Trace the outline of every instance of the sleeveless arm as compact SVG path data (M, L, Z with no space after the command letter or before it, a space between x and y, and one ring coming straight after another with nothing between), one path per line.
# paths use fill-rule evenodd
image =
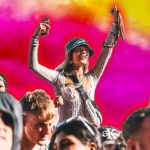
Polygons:
M37 37L33 37L31 41L30 47L29 58L29 65L30 69L36 73L38 75L52 83L53 83L58 74L58 72L54 70L50 69L39 64L38 59L38 54L39 40L38 35Z

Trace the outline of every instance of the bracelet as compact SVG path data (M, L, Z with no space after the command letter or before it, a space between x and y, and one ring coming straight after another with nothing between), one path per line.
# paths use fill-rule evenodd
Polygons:
M114 46L114 44L108 44L104 41L102 44L102 47L105 48L113 48Z

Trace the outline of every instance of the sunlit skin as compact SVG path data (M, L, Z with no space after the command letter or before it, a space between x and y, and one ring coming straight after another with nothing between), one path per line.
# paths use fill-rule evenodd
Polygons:
M89 49L87 47L83 46L78 46L80 47L75 48L72 54L72 62L74 69L74 70L76 73L77 79L78 77L79 82L83 80L81 79L83 79L85 75L84 70L85 72L85 67L88 63L89 59ZM86 80L85 85L82 86L84 87L89 87L89 83L87 79Z
M5 92L6 88L5 87L4 80L2 76L0 76L0 92Z
M24 128L24 133L22 142L23 142L22 144L23 146L23 143L27 143L31 146L29 147L34 147L36 145L43 145L47 144L47 143L50 139L53 133L54 127L54 123L56 122L55 118L45 122L40 120L38 116L39 115L35 115L33 114L27 113L26 115L25 113L24 120L25 121Z
M6 125L4 121L2 119L0 114L0 150L11 150L12 149L13 141L13 130L12 126Z
M89 56L89 52L88 48L87 48L84 46L80 46L76 48L75 49L72 55L72 62L74 67L76 68L80 67L84 67L88 62Z
M55 107L59 107L65 104L64 103L62 96L57 96L57 98L56 96L54 100L53 100Z
M95 146L96 147L94 144L92 146L88 141L87 144L84 144L78 139L73 135L66 135L62 132L57 135L54 143L56 150L96 150Z
M150 150L150 117L148 117L146 118L145 119L141 125L142 127L141 131L136 131L140 133L137 133L135 136L134 134L132 138L127 141L129 149L129 150L133 150L134 147L134 150Z
M103 150L114 150L114 144L108 144L110 145L105 145L103 146Z

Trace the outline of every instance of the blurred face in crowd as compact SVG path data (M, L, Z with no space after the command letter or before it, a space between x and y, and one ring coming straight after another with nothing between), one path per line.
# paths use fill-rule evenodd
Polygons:
M104 145L103 148L103 150L114 150L114 144L107 144L109 145Z
M150 117L149 117L145 118L145 119L142 124L142 127L140 131L137 131L137 134L132 136L127 142L129 149L130 150L150 150Z
M5 84L4 83L4 79L1 75L0 77L0 92L5 92L6 90Z
M9 115L8 117L8 114L6 114L0 111L0 150L11 150L13 143L13 128L12 126L14 125L10 124L10 123L8 119L11 119Z
M91 142L89 142L85 144L84 144L77 138L73 135L67 135L62 132L60 132L56 137L55 139L54 146L55 147L54 150L96 150L96 146L95 143Z
M28 140L29 140L34 144L44 145L45 144L49 141L53 133L54 128L55 118L54 118L50 120L45 122L46 121L41 121L38 116L38 115L33 114L29 113L27 113L26 112L25 117L24 132Z

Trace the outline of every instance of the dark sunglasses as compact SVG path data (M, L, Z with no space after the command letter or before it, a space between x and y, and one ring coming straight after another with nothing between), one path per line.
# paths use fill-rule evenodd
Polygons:
M13 126L13 120L10 114L8 114L4 112L0 111L0 117L3 121L5 124L5 125L9 126Z

